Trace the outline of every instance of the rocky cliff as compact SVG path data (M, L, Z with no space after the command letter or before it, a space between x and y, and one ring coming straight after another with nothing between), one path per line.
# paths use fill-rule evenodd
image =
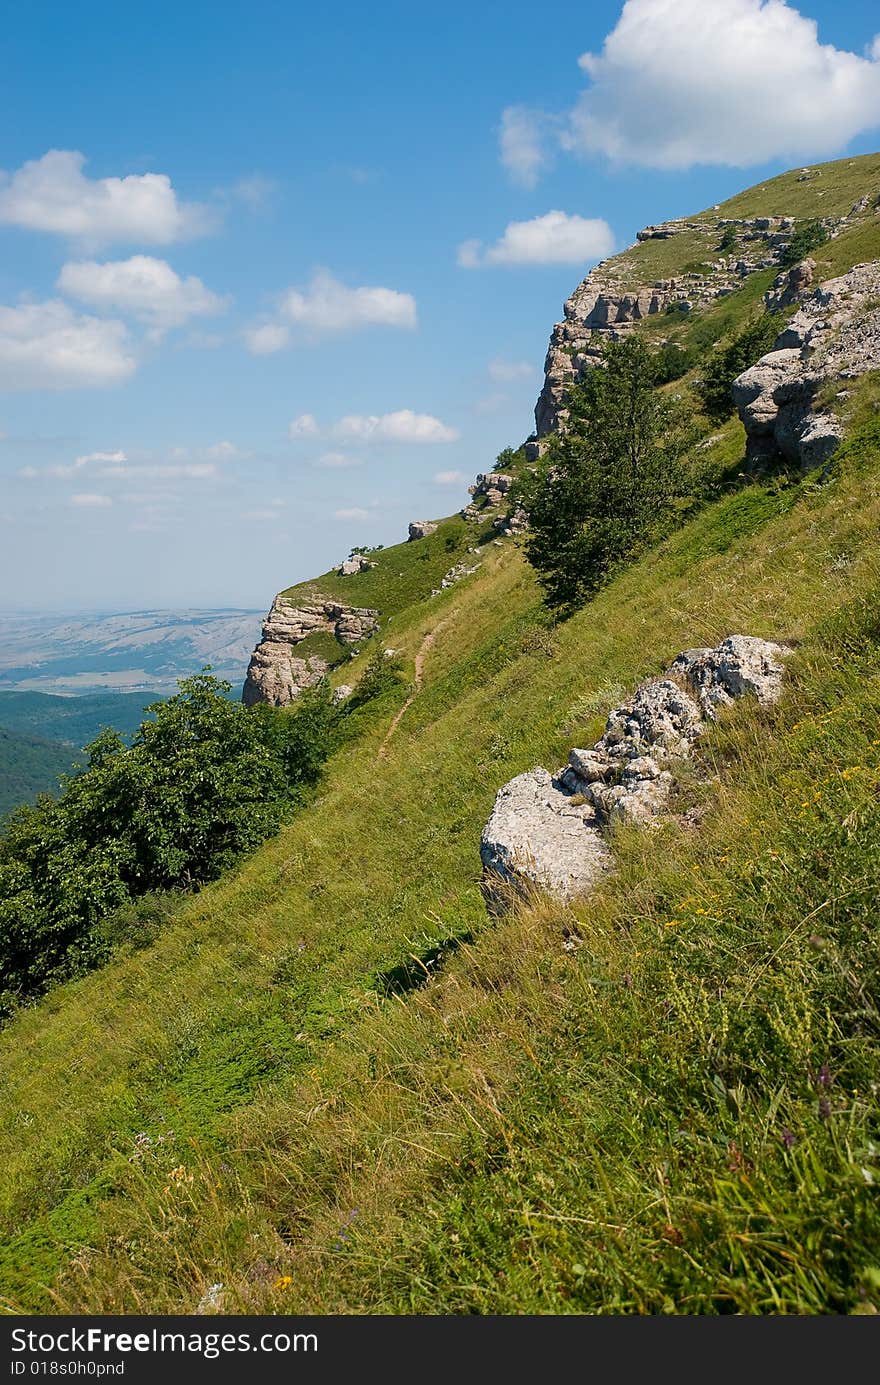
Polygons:
M248 706L261 702L277 706L286 706L297 697L304 688L315 686L326 674L329 666L326 660L315 654L302 658L295 654L296 647L313 634L332 634L341 644L353 645L373 634L378 627L379 611L351 606L319 597L297 603L280 594L274 600L262 630L262 638L252 654L241 699Z
M705 216L697 219L680 219L648 227L638 233L636 246L596 265L564 304L564 318L553 329L544 366L545 380L535 408L535 433L526 448L531 460L540 455L544 437L565 427L568 414L566 404L568 390L596 365L606 342L620 340L644 319L668 314L682 316L735 291L749 275L783 263L798 224L793 216L738 218ZM651 263L650 251L643 249L658 241L680 241L681 252L677 257L668 252L667 259L683 266L667 277L643 280L644 271ZM845 216L819 218L831 238L858 220L874 215L869 199L863 199ZM783 306L792 301L791 295L773 306Z

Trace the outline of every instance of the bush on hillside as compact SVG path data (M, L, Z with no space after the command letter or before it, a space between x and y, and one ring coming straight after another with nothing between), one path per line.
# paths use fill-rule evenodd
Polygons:
M683 455L693 436L684 403L657 390L657 361L638 337L605 347L602 368L593 369L571 392L569 425L565 434L556 436L538 468L517 486L517 498L529 513L531 527L525 551L545 590L548 606L565 611L574 609L603 585L620 565L631 560L667 524L677 499L688 491Z
M722 422L734 413L731 388L736 377L756 362L763 354L771 349L780 329L778 315L765 312L747 323L728 341L716 347L708 358L698 390L706 414L715 423Z
M121 927L130 903L153 892L191 890L216 877L275 831L307 786L315 783L334 742L337 714L324 688L303 696L294 710L282 712L262 705L249 710L225 697L231 688L206 672L181 682L179 694L151 708L129 747L117 733L107 729L88 746L86 768L67 783L58 800L46 797L14 814L0 843L0 1013L43 991L52 982L103 962L113 945L113 930L102 925L115 912Z
M789 267L798 263L827 241L830 233L820 220L812 219L802 223L795 231L781 259L782 266Z

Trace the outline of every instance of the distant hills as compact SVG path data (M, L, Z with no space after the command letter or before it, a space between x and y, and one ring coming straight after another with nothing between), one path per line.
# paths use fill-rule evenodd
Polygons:
M177 680L195 673L207 665L233 685L233 696L239 694L250 655L259 637L262 612L224 609L85 614L87 615L0 613L0 817L44 791L55 791L59 774L70 771L82 748L107 725L127 736L137 728L148 705L176 691Z
M83 747L96 737L102 728L109 726L127 736L141 724L146 706L157 700L157 694L131 693L105 693L76 697L66 697L41 693L0 690L0 818L22 803L33 800L38 793L57 790L59 775L70 772Z
M209 663L217 675L237 684L242 683L250 654L260 635L261 611L223 609L80 614L0 614L0 689L74 694L100 692L173 693L178 678L195 673Z

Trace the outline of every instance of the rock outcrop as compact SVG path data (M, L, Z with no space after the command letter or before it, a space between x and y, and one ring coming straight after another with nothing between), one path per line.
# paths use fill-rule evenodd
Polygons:
M841 425L829 406L818 399L823 386L834 380L848 381L880 366L880 261L857 265L845 275L825 282L810 292L768 353L735 380L731 393L747 434L747 461L754 467L779 454L805 471L826 463L842 437Z
M437 528L437 523L430 521L414 521L409 523L408 528L408 541L415 541L426 537L435 532Z
M352 576L376 566L360 553L353 553L349 558L343 561L337 570L338 576Z
M602 738L590 749L572 749L567 764L553 776L542 767L518 776L501 789L482 835L480 848L487 898L497 904L510 889L521 893L537 886L564 900L587 893L614 864L606 830L614 822L646 823L666 809L674 782L675 765L689 757L693 745L720 708L749 693L765 706L774 703L781 693L785 651L778 645L758 638L734 635L715 648L691 649L680 654L663 676L643 683L631 699L610 712Z
M241 700L248 706L263 703L283 707L295 700L303 689L317 685L328 672L328 662L316 655L303 659L293 652L309 635L320 632L333 634L342 644L353 644L372 635L378 628L379 611L373 609L352 607L321 597L298 603L279 594L275 599L262 629L262 637L251 656Z
M567 426L567 393L600 359L604 343L621 339L643 319L665 313L684 314L735 291L747 275L782 264L798 224L792 216L739 219L706 217L683 219L648 227L638 233L636 246L594 266L564 305L564 320L553 327L546 359L544 384L535 409L536 432L527 443L532 449L531 461L540 455L540 439ZM670 240L686 234L690 267L670 277L649 282L637 282L642 261L637 249L647 242ZM769 295L781 308L795 302L808 286L809 260L799 267L800 278L792 271L780 276ZM832 238L860 218L873 214L868 199L860 200L846 218L823 217L821 222Z

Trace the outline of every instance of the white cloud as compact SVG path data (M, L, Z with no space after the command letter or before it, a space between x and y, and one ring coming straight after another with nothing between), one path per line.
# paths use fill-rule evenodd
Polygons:
M521 106L509 106L502 113L499 137L501 161L515 183L528 188L535 187L540 173L550 162L550 137L555 122L553 118L540 111Z
M245 329L243 334L246 347L251 354L258 356L272 354L284 348L288 344L290 336L289 328L283 324L273 323L267 323L249 327Z
M70 504L75 507L80 508L106 508L112 506L112 499L108 496L102 494L90 493L78 493L70 496Z
M589 219L555 210L524 222L509 222L502 237L494 244L484 248L480 241L468 240L459 247L458 262L461 267L469 269L498 265L507 266L532 265L581 264L585 261L600 259L612 252L614 244L613 234L607 222L601 219Z
M334 433L341 438L364 442L400 442L410 444L424 444L447 443L457 440L459 433L432 415L415 413L407 408L382 415L349 415L341 418L334 428Z
M319 430L315 416L310 413L303 413L291 421L288 428L289 437L293 439L303 437L312 437L317 435Z
M351 507L334 510L334 518L345 521L358 520L365 520L370 518L369 511L359 507Z
M527 362L518 361L510 362L496 357L488 364L488 373L491 379L500 383L511 383L516 381L533 379L536 375L535 367Z
M60 299L9 307L0 306L0 389L14 390L40 388L53 389L108 386L126 380L135 372L136 362L130 347L127 329L122 322L79 315Z
M371 325L383 325L401 328L415 328L417 319L415 299L410 294L383 287L348 287L326 271L318 271L306 290L291 289L284 296L281 306L282 316L291 323L318 332L348 331Z
M168 175L151 173L89 180L82 172L86 156L75 150L50 150L40 159L27 162L12 174L0 173L0 222L29 229L51 232L96 245L120 241L164 245L195 236L212 228L208 209L196 203L180 203Z
M585 53L578 62L592 82L571 113L564 144L580 154L601 154L620 162L667 169L713 164L743 167L776 159L819 159L841 151L854 136L880 123L880 42L875 39L866 58L819 42L817 23L782 0L627 0L615 28L609 33L599 54Z
M225 310L224 300L210 290L195 276L181 278L166 261L148 256L136 255L127 260L99 263L92 261L70 262L63 266L56 285L61 291L95 308L128 314L153 327L163 329L182 326L194 317L213 316Z
M361 464L358 459L352 457L345 453L333 451L322 454L318 459L318 465L325 468L336 469L349 467Z
M106 452L98 451L76 457L72 468L76 470L92 463L124 463L128 460L125 452L118 450L113 452Z
M450 470L448 471L440 471L434 474L433 479L434 483L443 486L455 486L463 483L466 479L463 473L457 470Z
M880 61L880 33L878 33L867 47L867 56L874 62Z

